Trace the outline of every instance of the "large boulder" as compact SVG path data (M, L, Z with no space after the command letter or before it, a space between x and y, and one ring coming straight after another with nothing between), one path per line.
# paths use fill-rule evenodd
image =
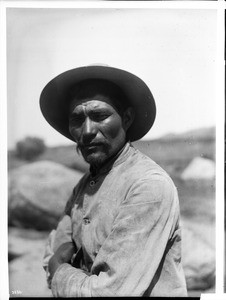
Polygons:
M199 224L189 221L182 221L182 261L186 279L187 286L188 290L204 290L209 289L214 287L215 281L215 245L214 247L215 239L215 228L214 224Z
M199 179L204 180L214 179L215 175L215 162L209 159L199 157L195 157L183 172L180 177L184 180L195 180Z
M71 194L73 188L77 183L81 177L82 173L75 171L56 163L48 161L41 161L28 164L20 167L9 172L9 224L14 226L32 228L40 230L49 230L55 227L64 210L65 205Z

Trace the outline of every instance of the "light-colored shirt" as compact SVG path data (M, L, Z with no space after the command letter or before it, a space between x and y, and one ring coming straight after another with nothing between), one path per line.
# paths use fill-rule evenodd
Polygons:
M65 215L59 223L56 231L51 233L45 257L44 264L48 266L48 260L60 244L69 241L74 240L78 248L73 264L63 263L54 274L51 284L52 293L56 297L87 297L110 296L165 296L169 297L187 296L185 279L181 261L181 230L179 222L179 204L177 191L171 179L164 170L148 157L127 143L118 156L104 166L95 177L90 173L85 174L73 191L73 195L66 205Z

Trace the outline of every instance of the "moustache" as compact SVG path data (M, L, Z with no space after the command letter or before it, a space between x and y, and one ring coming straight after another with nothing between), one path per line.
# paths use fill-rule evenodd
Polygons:
M101 146L106 149L109 148L110 144L106 141L96 141L88 143L78 142L76 147L77 151L78 152L82 152L82 150L84 150L88 148L94 147Z

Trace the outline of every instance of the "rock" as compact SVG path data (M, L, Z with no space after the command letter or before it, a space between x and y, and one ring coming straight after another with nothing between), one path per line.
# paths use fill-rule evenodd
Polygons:
M214 238L215 229L214 225L209 224L205 224L201 225L190 221L182 221L182 261L186 279L187 286L188 290L204 290L209 289L213 287L215 283L215 249L214 245L215 237Z
M10 261L21 256L28 254L38 248L39 248L40 243L40 241L42 246L44 240L46 244L49 233L48 231L39 231L32 229L17 228L13 227L9 227L8 232L8 254L12 258L8 260Z
M197 157L193 159L186 169L182 172L181 177L181 179L185 180L194 179L194 180L199 179L209 180L210 179L214 179L215 175L215 164L212 160L199 157Z
M11 297L52 297L52 291L48 288L46 280L46 274L42 266L43 255L46 243L47 236L41 236L38 232L22 229L9 229L9 254L16 253L17 257L9 262L9 292Z
M20 227L34 228L40 230L48 230L54 228L63 212L65 205L71 194L73 188L77 183L83 174L75 171L56 163L48 161L41 161L28 164L20 167L9 172L9 224Z

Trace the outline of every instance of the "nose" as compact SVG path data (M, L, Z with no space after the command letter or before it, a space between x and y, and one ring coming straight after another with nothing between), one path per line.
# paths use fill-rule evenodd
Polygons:
M83 124L82 133L82 142L85 144L91 142L94 137L95 139L95 137L97 133L97 128L95 122L94 122L87 117L84 122Z

